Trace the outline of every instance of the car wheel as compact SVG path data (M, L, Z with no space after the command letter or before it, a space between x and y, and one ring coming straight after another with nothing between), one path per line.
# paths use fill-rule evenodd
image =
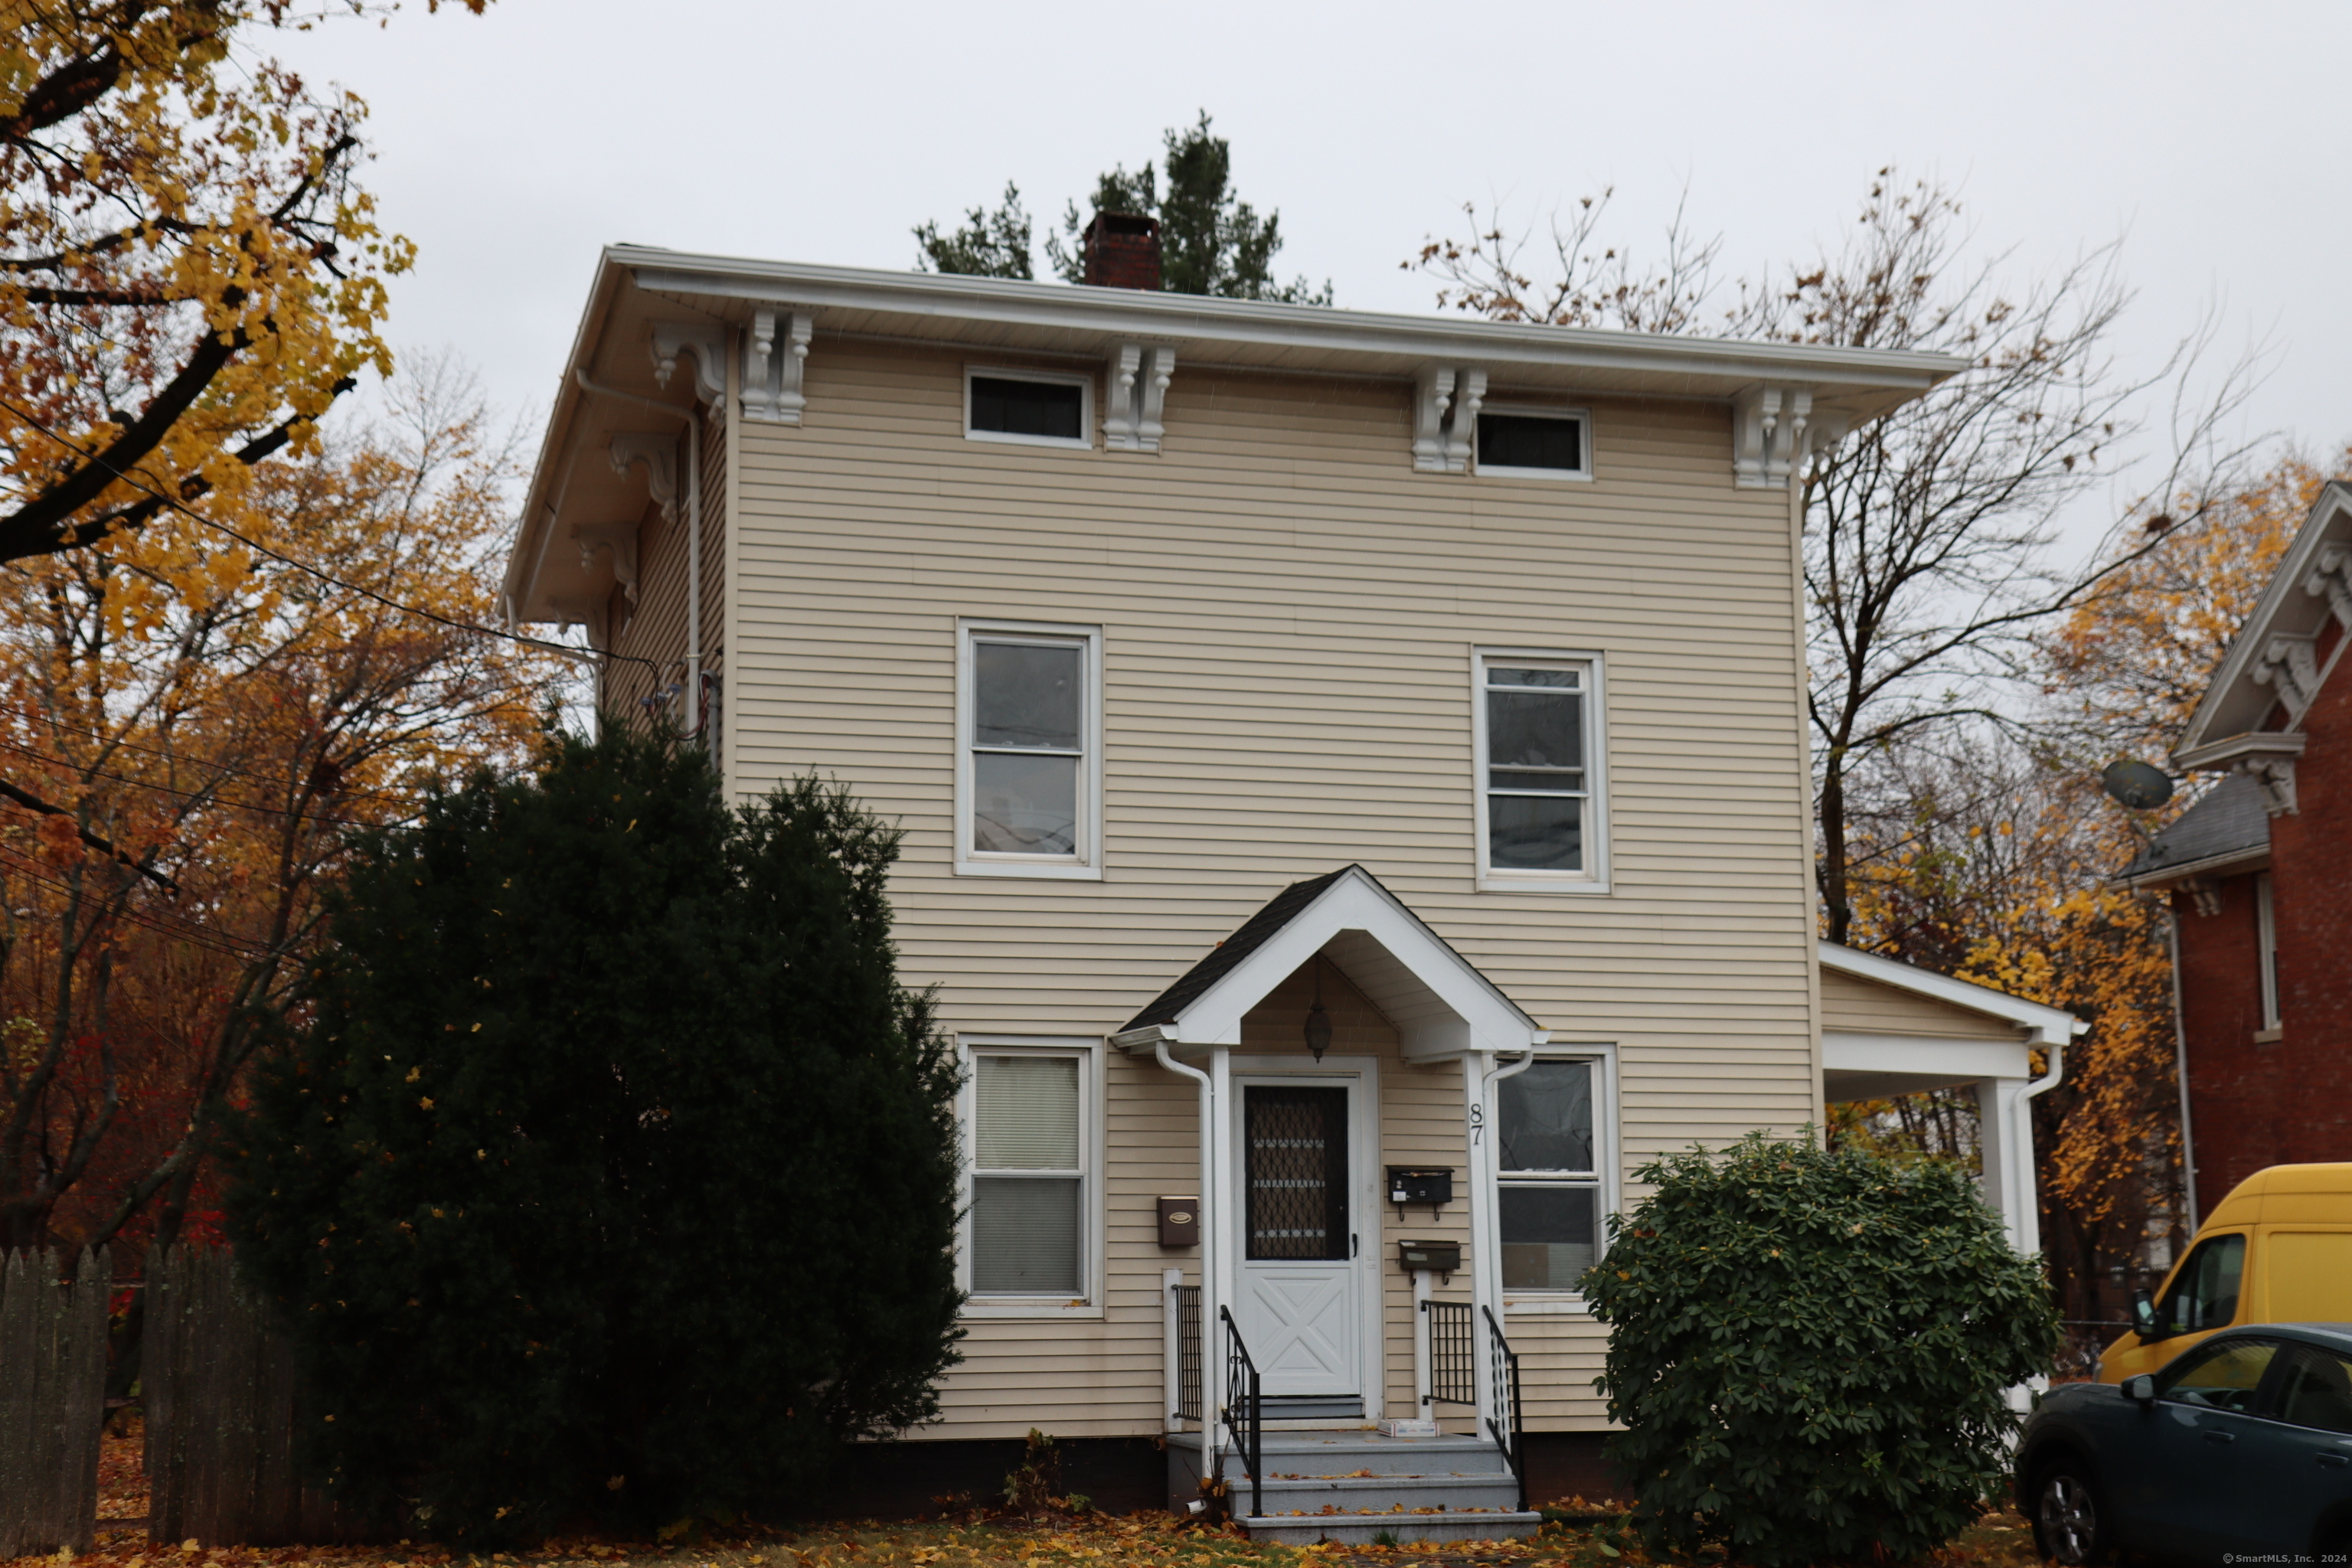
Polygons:
M2103 1499L2080 1465L2063 1460L2043 1472L2035 1489L2032 1521L2036 1545L2043 1557L2072 1568L2106 1562L2112 1543L2112 1531Z

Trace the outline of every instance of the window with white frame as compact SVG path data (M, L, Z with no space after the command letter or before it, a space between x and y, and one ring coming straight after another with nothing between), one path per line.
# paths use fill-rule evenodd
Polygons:
M960 665L957 856L959 871L984 874L1098 877L1100 633L1093 628L965 622Z
M1025 1299L1066 1302L1083 1298L1088 1292L1091 1134L1089 1115L1091 1057L1087 1051L991 1047L971 1048L967 1100L971 1181L966 1224L967 1289L974 1299Z
M1496 477L1581 479L1591 478L1588 417L1582 410L1492 408L1480 411L1475 423L1475 468L1478 474Z
M2277 952L2273 877L2268 871L2258 874L2255 882L2259 952L2259 974L2263 1030L2276 1030L2282 1026L2277 966Z
M965 423L967 437L971 439L1092 449L1092 375L967 366Z
M1600 660L1596 658L1482 651L1475 661L1478 868L1482 885L1598 889L1605 879L1605 853L1600 734Z
M1496 1082L1496 1207L1502 1285L1506 1291L1570 1293L1599 1255L1602 1205L1601 1107L1606 1098L1605 1062L1598 1058L1545 1058Z

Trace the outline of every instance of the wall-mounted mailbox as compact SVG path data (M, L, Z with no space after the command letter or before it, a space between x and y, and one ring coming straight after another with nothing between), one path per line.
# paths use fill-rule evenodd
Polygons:
M1446 1240L1403 1240L1399 1243L1402 1267L1408 1273L1424 1271L1450 1274L1460 1269L1462 1247L1460 1242Z
M1408 1204L1429 1204L1434 1209L1453 1200L1452 1168L1428 1168L1389 1166L1387 1170L1387 1200L1402 1209Z
M1158 1199L1159 1243L1163 1247L1188 1247L1199 1245L1200 1232L1197 1198L1189 1196L1162 1196Z

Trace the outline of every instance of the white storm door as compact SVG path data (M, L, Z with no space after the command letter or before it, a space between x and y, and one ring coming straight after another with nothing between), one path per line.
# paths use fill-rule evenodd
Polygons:
M1361 1271L1356 1260L1359 1218L1353 1211L1353 1079L1302 1079L1242 1083L1239 1100L1234 1192L1240 1257L1234 1317L1266 1396L1362 1396L1363 1387Z

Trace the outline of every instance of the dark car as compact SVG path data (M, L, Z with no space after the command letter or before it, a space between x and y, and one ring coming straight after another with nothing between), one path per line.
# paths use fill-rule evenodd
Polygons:
M2229 1330L2201 1341L2157 1371L2121 1383L2063 1384L2042 1397L2020 1438L2016 1480L2018 1500L2044 1556L2068 1565L2103 1562L2122 1547L2190 1563L2266 1558L2271 1562L2344 1562L2352 1546L2352 1324L2265 1324Z

